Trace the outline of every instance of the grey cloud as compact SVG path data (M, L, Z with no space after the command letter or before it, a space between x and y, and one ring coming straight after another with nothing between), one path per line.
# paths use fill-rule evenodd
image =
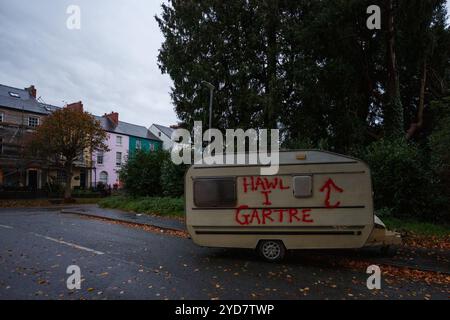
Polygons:
M175 124L176 118L169 94L171 83L169 77L161 74L157 66L157 54L163 39L156 22L153 17L160 12L160 2L143 0L123 1L100 0L96 1L61 1L41 0L37 1L15 0L0 0L0 83L13 86L22 87L33 84L38 88L38 93L47 103L62 105L63 101L70 102L82 100L87 110L98 115L114 110L120 113L121 120L147 126L157 122L166 125ZM66 25L66 9L71 4L79 5L81 9L81 30L67 30Z

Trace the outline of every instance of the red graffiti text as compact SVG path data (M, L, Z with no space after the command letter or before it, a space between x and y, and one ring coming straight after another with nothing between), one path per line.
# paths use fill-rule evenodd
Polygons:
M244 192L246 193L249 191L255 192L260 191L265 191L278 190L276 189L282 190L286 190L291 188L288 186L284 186L282 179L277 177L272 178L250 177L244 177L243 182Z
M268 223L281 223L286 222L291 224L296 222L305 223L313 223L314 221L311 217L310 213L312 209L302 209L290 208L286 209L264 208L260 209L256 208L250 208L246 205L243 205L236 209L235 216L235 221L241 225L264 225Z
M287 190L291 187L283 185L283 179L276 177L272 178L250 177L243 177L243 185L244 193L250 192L258 192L258 191L262 194L263 198L263 205L265 206L272 205L272 202L270 200L270 195L273 190Z

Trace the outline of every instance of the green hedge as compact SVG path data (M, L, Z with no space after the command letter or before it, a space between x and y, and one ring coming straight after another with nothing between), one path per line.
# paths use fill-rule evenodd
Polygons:
M169 155L167 151L157 150L159 151L150 152L140 151L135 153L120 170L120 177L124 184L124 187L127 193L133 196L162 196L161 176L162 164Z
M442 200L438 185L436 183L435 174L426 155L414 142L408 142L402 138L394 141L381 140L372 144L366 148L365 159L371 167L373 183L375 206L379 213L401 217L414 217L429 220L435 220L439 215L437 214Z
M104 208L114 208L128 211L151 214L155 214L173 216L184 216L184 198L156 197L137 197L135 198L123 196L113 196L108 198L102 199L99 203L100 206Z
M121 168L120 173L121 180L123 181L125 190L129 195L134 197L139 196L152 196L179 197L184 195L184 176L187 166L185 165L176 165L171 161L169 152L161 150L153 152L138 152L130 158L126 164Z

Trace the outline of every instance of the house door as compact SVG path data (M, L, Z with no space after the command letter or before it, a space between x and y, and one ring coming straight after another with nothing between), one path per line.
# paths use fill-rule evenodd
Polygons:
M80 173L80 187L81 189L85 189L86 187L86 173L83 169Z
M36 191L38 188L38 177L37 170L29 170L28 173L28 186L30 190Z

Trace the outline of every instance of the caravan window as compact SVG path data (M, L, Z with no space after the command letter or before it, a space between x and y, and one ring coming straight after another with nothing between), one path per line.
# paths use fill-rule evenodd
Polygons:
M194 180L194 202L197 207L235 207L237 198L236 191L236 178L198 178Z
M312 176L296 176L294 177L293 178L293 186L294 196L297 198L304 198L311 197L312 195Z

